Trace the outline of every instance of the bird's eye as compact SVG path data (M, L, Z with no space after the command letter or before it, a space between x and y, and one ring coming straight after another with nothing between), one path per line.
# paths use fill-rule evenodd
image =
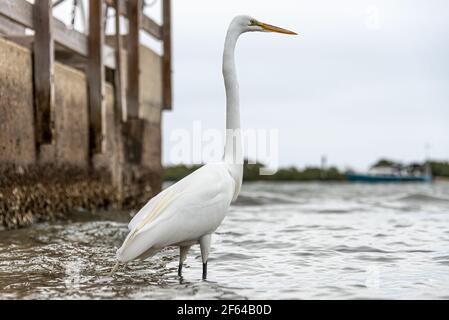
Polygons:
M251 19L250 22L250 26L252 26L256 25L256 20L255 19Z

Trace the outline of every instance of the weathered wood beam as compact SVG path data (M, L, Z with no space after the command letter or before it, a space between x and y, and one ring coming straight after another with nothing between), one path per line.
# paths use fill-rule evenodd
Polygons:
M156 22L147 16L143 14L142 15L142 21L141 25L143 30L159 40L162 40L162 29L160 25Z
M69 49L65 46L61 44L54 38L55 50L55 60L69 65L74 66L79 69L85 69L80 66L86 66L88 56L88 52L84 55ZM29 50L33 50L34 42L34 35L5 35L1 37L16 43L29 49ZM103 55L104 65L111 70L115 70L116 66L115 61L115 49L109 45L105 45L103 49ZM86 37L86 43L87 41L87 35Z
M127 94L127 119L137 119L139 116L139 96L140 62L139 32L141 24L141 0L128 0L128 24L129 28L128 33L127 49L128 61L128 74L127 81L128 79Z
M26 28L19 24L13 21L6 17L0 15L0 34L6 34L4 35L12 34L16 35L25 34L25 32Z
M33 5L24 0L2 0L0 3L0 15L7 17L12 20L17 22L22 25L29 28L33 28L34 24L33 19Z
M75 30L67 28L65 24L61 21L55 18L53 23L54 29L54 37L57 42L68 49L79 54L84 56L88 56L88 45L87 36Z
M63 22L53 17L53 33L54 41L61 46L66 48L71 51L84 57L88 57L88 41L86 35L75 30L67 28ZM0 0L0 15L5 17L27 28L34 29L33 12L33 5L24 0ZM113 69L115 68L115 62L113 49L108 46L104 48L104 56L105 54L104 62L107 67Z
M163 96L163 109L170 110L172 109L172 64L171 33L171 0L163 0L162 10L163 22L162 30L163 40L163 49L164 51L162 60Z
M3 38L13 42L21 46L25 47L31 51L33 50L34 42L34 35L4 35Z
M146 15L142 14L141 17L141 26L143 30L159 40L162 40L162 30L161 26L152 19ZM129 0L127 1L120 1L119 11L120 15L122 15L126 17L128 17L128 7L127 3ZM107 4L111 6L114 4L115 0L105 0Z
M52 19L52 0L40 0L34 6L34 25L35 31L33 69L34 80L35 102L36 132L36 140L39 145L52 142L53 123L54 103L54 49Z
M102 153L102 113L104 108L105 86L105 73L103 59L104 29L103 31L103 0L89 0L89 32L88 41L89 55L87 69L87 75L89 98L89 113L90 135L90 154Z

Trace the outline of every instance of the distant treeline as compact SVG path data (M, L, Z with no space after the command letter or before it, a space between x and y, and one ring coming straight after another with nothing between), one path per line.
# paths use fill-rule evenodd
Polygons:
M330 167L323 170L318 167L308 167L302 170L295 167L281 168L273 175L260 175L260 170L264 166L261 164L250 164L245 160L243 181L342 181L346 180L345 173L340 171L334 167ZM166 166L164 169L164 181L178 181L202 166L200 165L194 165L190 166L182 165L177 165L173 166ZM440 162L432 161L430 163L432 173L434 177L445 177L449 178L449 162ZM381 160L376 163L377 166L380 163L385 164L386 160Z
M440 162L432 161L430 162L432 175L435 177L442 177L449 178L449 162Z
M250 164L245 160L244 167L244 173L243 177L244 181L308 181L326 180L327 181L341 181L346 179L343 173L339 172L337 168L331 167L325 170L321 170L320 168L313 167L305 168L304 170L300 170L294 167L284 168L279 169L274 175L260 175L260 170L264 166L261 164ZM168 166L164 168L164 181L177 181L181 179L202 166L198 165L189 166L183 165L178 165L174 166Z
M449 162L447 161L431 161L429 162L430 166L430 170L433 177L439 177L448 178L449 176ZM385 159L380 159L371 167L388 166L400 166L404 165L402 163L391 160ZM427 163L413 163L410 165L422 166L420 167L425 168L426 164Z

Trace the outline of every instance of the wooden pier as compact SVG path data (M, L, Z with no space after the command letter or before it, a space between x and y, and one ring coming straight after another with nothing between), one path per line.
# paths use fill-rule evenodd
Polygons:
M39 210L39 203L34 208L25 193L20 201L15 199L14 192L30 192L36 184L48 186L31 196L38 202L48 200L56 187L74 191L54 200L54 209L50 204L48 210L70 211L76 207L121 206L146 200L161 189L161 112L172 109L171 50L171 15L170 0L162 0L162 26L144 14L144 0L87 0L88 14L85 33L74 29L74 15L70 26L54 17L53 10L67 0L40 0L33 3L23 0L1 0L0 6L0 81L0 223L8 226L25 225L33 220L33 211ZM142 30L161 43L164 53L160 56L139 42L139 34ZM106 34L106 23L109 12L115 12L115 34ZM98 189L102 187L104 200L99 206L89 204L98 201ZM12 222L15 218L20 219L31 214L24 222ZM80 1L70 1L75 11ZM27 207L18 206L16 201L27 203ZM123 25L124 19L128 21L126 34Z

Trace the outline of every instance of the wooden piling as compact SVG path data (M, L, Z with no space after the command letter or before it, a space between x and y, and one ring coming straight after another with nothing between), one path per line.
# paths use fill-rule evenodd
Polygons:
M140 49L139 32L141 28L142 0L128 0L128 7L127 11L129 24L127 42L128 81L127 86L127 116L125 129L126 141L126 149L127 161L132 164L140 164L142 148L142 133L143 129L142 122L139 118L140 78Z
M140 56L139 51L139 32L141 24L141 0L128 0L128 14L129 28L127 40L128 68L127 104L127 119L137 119L139 115L139 76L140 72L139 67L139 60Z
M52 132L54 128L52 112L54 107L54 50L53 31L52 24L53 20L52 15L52 0L40 0L34 6L33 16L35 33L34 44L34 80L35 102L36 134L36 141L38 145L52 143Z
M116 12L115 19L115 67L114 79L116 108L115 109L115 123L120 124L123 120L123 110L126 110L124 95L125 94L124 89L122 70L123 61L122 60L122 52L123 42L121 34L120 8L123 0L114 0L114 8Z
M124 91L122 71L122 43L120 13L120 9L123 0L114 0L114 8L116 12L115 19L115 65L116 67L114 75L115 98L114 119L114 138L116 147L116 151L114 155L112 173L113 183L117 190L119 202L121 203L123 199L124 175L124 168L125 162L124 158L123 127L123 109L126 109L124 95Z
M90 150L91 154L101 153L102 149L102 111L104 108L105 82L105 76L103 56L104 37L103 20L103 0L89 0L89 25L88 48L89 56L87 64L87 72L89 99L90 131Z
M162 77L163 75L163 108L167 110L171 110L172 106L172 69L171 63L172 59L171 44L171 0L163 0L162 10L163 22L162 28L163 48L164 51L163 56Z

